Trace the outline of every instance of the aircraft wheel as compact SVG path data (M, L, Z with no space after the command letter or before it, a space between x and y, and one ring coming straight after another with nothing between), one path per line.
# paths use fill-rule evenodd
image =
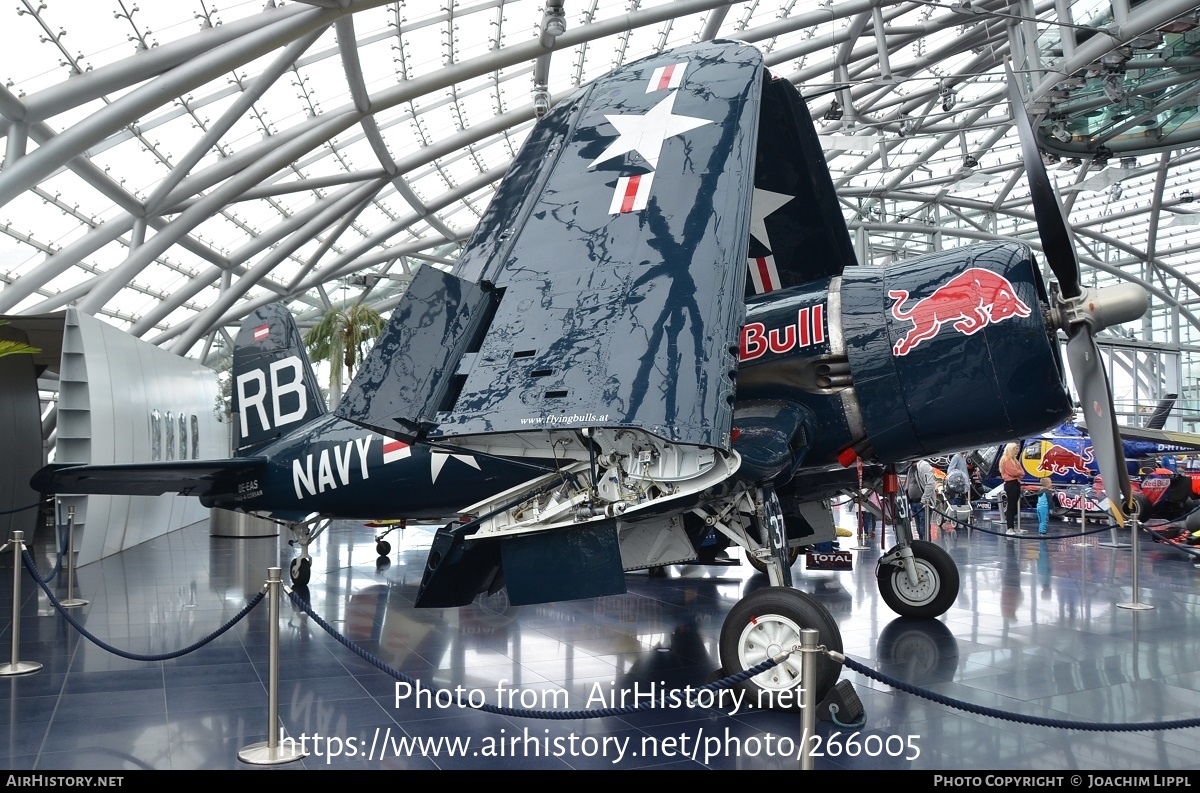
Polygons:
M293 585L300 587L306 586L309 582L311 574L311 558L301 557L297 557L292 559L290 566L290 575Z
M389 555L392 549L390 543L382 540L377 542L376 548L377 556L384 557Z
M911 544L919 582L913 587L903 566L879 565L877 572L877 580L882 598L891 609L901 616L920 618L935 618L946 612L957 598L960 584L959 572L951 556L940 547L927 541L914 540Z
M748 562L756 571L766 574L768 570L767 563L748 552L745 555ZM787 563L789 568L794 565L799 555L799 547L790 547L788 550L788 556Z
M720 656L724 674L731 675L752 668L787 648L800 645L802 628L818 630L818 644L840 653L843 648L841 634L831 614L811 595L786 587L767 587L748 594L732 608L722 626L719 645ZM747 693L748 705L779 710L800 709L801 653L795 652L782 663L738 685ZM821 654L817 661L815 696L819 703L840 677L840 665Z

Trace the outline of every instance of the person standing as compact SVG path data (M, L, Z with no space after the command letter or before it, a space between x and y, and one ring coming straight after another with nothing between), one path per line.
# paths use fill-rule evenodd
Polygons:
M922 487L921 499L923 518L922 536L926 540L930 539L930 528L933 524L937 493L937 481L932 464L927 459L920 459L917 464L917 471Z
M915 524L913 539L920 539L924 510L922 503L923 495L923 485L922 478L918 470L918 461L912 461L905 474L906 486L906 493L909 509L909 513Z
M962 506L968 498L970 487L970 479L966 456L963 452L957 452L951 457L948 467L946 481L946 488L953 506Z
M1050 501L1053 491L1052 481L1050 477L1043 477L1040 481L1041 486L1036 506L1039 523L1038 533L1041 535L1047 534L1047 527L1050 510Z
M999 469L1003 482L1003 487L1006 499L1005 517L1007 534L1012 535L1017 534L1016 520L1021 492L1021 481L1024 475L1024 470L1018 458L1021 444L1011 441L1005 448L999 464Z

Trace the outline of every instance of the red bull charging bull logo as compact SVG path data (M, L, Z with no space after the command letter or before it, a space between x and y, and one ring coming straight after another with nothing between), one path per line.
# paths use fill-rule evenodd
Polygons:
M896 320L913 322L914 327L894 344L893 351L896 356L905 356L923 342L938 335L943 325L949 324L960 333L970 336L990 324L1016 317L1028 317L1031 312L1030 307L1017 297L1014 287L1006 278L986 269L970 268L936 289L933 293L919 300L909 309L900 308L909 298L908 290L889 290L888 297L895 301L890 312Z
M1043 456L1038 466L1033 473L1038 476L1046 476L1051 474L1064 475L1070 472L1086 475L1090 472L1090 467L1094 460L1093 446L1087 446L1081 455L1057 444L1051 444Z

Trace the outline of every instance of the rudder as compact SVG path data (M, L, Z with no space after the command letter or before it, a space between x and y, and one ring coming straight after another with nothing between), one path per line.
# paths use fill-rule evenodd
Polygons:
M298 424L309 421L327 412L317 381L304 349L303 339L291 313L281 303L273 303L257 309L244 319L235 341L233 360L232 406L235 435L234 450L236 456L246 456L278 438Z

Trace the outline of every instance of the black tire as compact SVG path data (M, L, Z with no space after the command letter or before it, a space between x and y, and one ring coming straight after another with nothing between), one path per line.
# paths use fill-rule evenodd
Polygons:
M1200 511L1190 512L1185 518L1184 523L1187 533L1190 534L1200 530Z
M1139 521L1145 521L1150 519L1153 507L1148 497L1144 493L1138 492L1134 492L1132 496L1133 501L1136 506Z
M310 580L311 574L311 558L297 557L292 559L289 572L293 585L300 587L307 586Z
M843 648L840 631L831 614L811 595L786 587L767 587L755 591L743 598L731 609L722 626L719 644L720 657L724 673L729 676L752 668L786 647L800 644L800 629L811 628L818 631L818 644L840 653ZM797 652L780 664L738 685L747 693L747 705L780 710L800 709L801 654ZM818 703L838 681L841 667L823 654L818 656L815 693Z
M911 545L920 581L915 588L910 584L903 566L880 564L877 570L877 580L881 596L887 605L900 616L929 619L938 617L945 613L955 601L959 592L960 582L959 572L955 563L948 553L940 547L930 542L914 540Z
M764 574L768 573L768 567L765 561L759 559L749 552L745 554L748 563L757 571ZM799 555L799 547L789 547L788 552L788 561L787 563L789 568L794 565Z
M381 557L385 557L389 555L392 549L391 545L387 541L379 540L376 546L377 555Z

